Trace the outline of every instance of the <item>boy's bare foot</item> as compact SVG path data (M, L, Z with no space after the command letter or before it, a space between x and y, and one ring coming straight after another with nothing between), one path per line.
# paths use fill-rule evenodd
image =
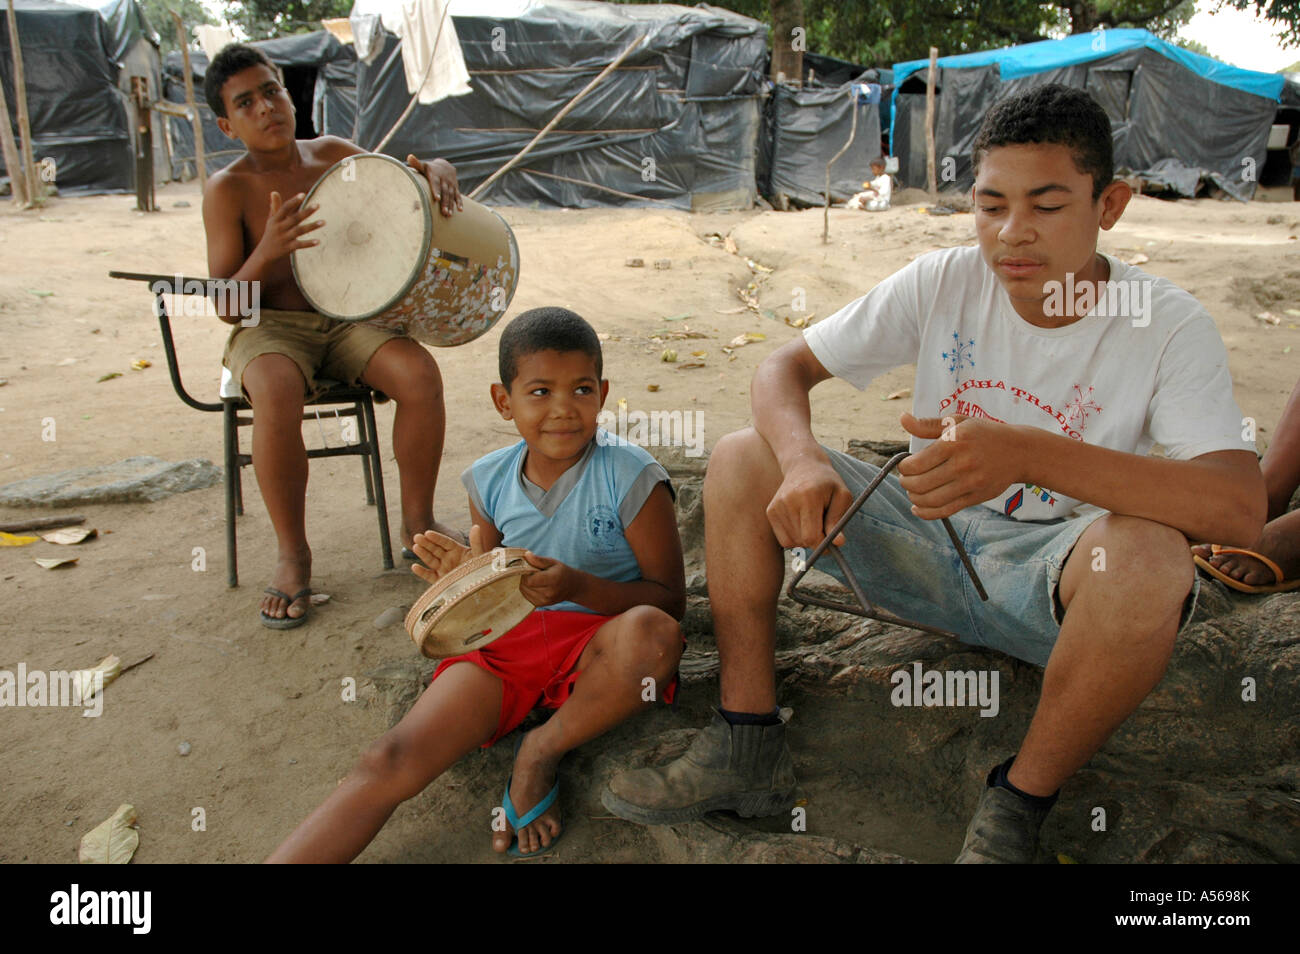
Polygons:
M297 553L281 554L278 560L269 585L285 594L297 594L310 586L312 556L310 548L305 548ZM305 615L310 607L310 598L307 594L292 603L270 593L264 594L260 606L261 612L272 619L297 619Z
M1259 539L1250 549L1272 560L1282 570L1285 581L1300 577L1300 511L1294 511L1267 523ZM1269 586L1279 582L1271 568L1259 560L1244 554L1213 554L1209 544L1192 547L1193 553L1205 560L1221 572L1242 583L1253 586Z
M521 818L545 798L555 784L561 755L548 754L539 743L537 730L526 734L515 758L510 791L510 801ZM517 834L520 855L528 856L551 844L563 831L560 808L558 800L532 823L523 827ZM506 830L493 833L493 850L499 853L506 852L511 843L512 830L507 823Z

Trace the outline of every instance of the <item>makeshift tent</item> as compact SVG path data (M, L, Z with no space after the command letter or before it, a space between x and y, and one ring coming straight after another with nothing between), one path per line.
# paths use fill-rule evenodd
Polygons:
M833 200L848 200L872 176L870 162L881 156L881 129L878 84L870 96L854 94L863 84L848 82L836 87L795 87L782 83L775 86L764 113L763 160L760 165L760 190L769 197L785 196L802 203L820 205L825 201L827 163L843 150L830 169L830 191ZM854 109L857 113L856 129L853 123Z
M935 131L937 163L953 173L939 185L964 191L972 185L971 147L985 113L996 102L1036 85L1055 82L1085 89L1103 106L1112 121L1116 166L1163 183L1179 195L1193 196L1204 179L1238 199L1251 199L1264 164L1268 136L1284 92L1285 77L1234 67L1169 44L1145 30L1116 29L1001 49L939 58ZM895 64L894 114L891 129L892 152L899 157L899 178L905 186L926 187L925 94L928 59Z
M53 158L57 185L62 195L134 191L135 124L131 121L130 77L144 76L151 102L160 96L159 40L135 0L84 0L84 4L42 0L15 0L15 11L24 64L34 154L37 159ZM0 16L0 78L17 134L17 115L12 73L13 66L7 17ZM166 172L162 122L154 122L153 137L155 175Z
M262 50L283 73L286 88L295 104L298 138L311 139L322 133L352 138L355 113L355 54L352 47L341 43L329 32L322 30L306 34L288 36L249 44ZM201 51L191 49L190 56L196 99L202 122L207 170L209 174L222 168L245 151L241 145L221 132L203 94L203 80L209 60ZM172 177L180 179L193 174L194 149L192 124L173 116L168 124L172 152ZM171 102L185 103L183 56L177 51L168 54L165 60L164 96Z
M483 197L488 203L577 207L656 204L697 209L749 207L755 199L755 170L767 28L754 20L710 6L620 5L572 0L456 0L450 12L471 81L472 93L416 108L383 151L395 156L442 156L455 164L466 193L513 157L570 100L629 45L645 37L648 42L608 76L520 164L492 185ZM387 28L378 36L374 51L361 50L357 70L357 144L370 150L391 130L410 99L399 41Z

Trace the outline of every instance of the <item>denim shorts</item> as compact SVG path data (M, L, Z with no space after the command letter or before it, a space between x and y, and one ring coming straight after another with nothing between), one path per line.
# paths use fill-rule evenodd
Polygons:
M981 505L966 508L948 518L990 598L982 601L940 520L924 520L912 514L910 501L893 470L844 529L846 544L840 550L869 600L904 619L942 629L970 644L988 647L1044 667L1059 635L1061 619L1058 587L1065 562L1082 534L1104 512L1047 521L1019 521ZM880 468L824 447L854 498L879 474ZM1197 577L1183 607L1179 631L1186 627L1194 609L1200 582ZM833 557L824 554L815 566L844 584L842 573Z

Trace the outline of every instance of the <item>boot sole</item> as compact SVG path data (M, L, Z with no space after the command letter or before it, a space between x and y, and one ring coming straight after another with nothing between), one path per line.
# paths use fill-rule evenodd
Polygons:
M617 816L626 820L645 825L672 825L697 820L709 812L729 810L743 817L766 817L785 813L794 805L793 789L790 793L756 792L716 796L683 808L666 810L647 809L624 800L607 788L602 794L601 800L604 807Z

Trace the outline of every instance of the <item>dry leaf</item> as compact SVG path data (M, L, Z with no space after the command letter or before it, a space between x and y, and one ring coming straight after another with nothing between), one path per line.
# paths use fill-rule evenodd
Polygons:
M661 355L661 360L664 362L675 362L677 359L677 355L674 349L664 349Z
M625 266L636 268L644 267L644 260L640 258L629 258L625 260Z
M152 363L146 359L138 359L133 361L131 367L135 370L142 370L152 366Z
M43 568L52 569L67 565L71 565L76 564L79 558L75 557L64 557L60 558L34 558L34 562Z
M33 536L20 536L0 531L0 547L18 547L25 546L38 541L41 538Z
M68 357L58 362L57 366L69 366L74 365L78 360L74 357Z
M51 543L62 545L69 545L78 544L88 539L93 539L98 535L98 531L94 529L75 526L71 526L57 529L41 535L41 538Z
M704 362L686 362L678 365L678 370L683 370L703 368L706 366Z
M120 660L116 655L110 655L101 660L93 669L73 671L72 676L74 690L80 694L76 697L84 701L89 701L104 687L111 683L120 675L122 670ZM101 676L101 680L97 682L96 675Z
M724 239L723 246L726 251L732 254L738 254L738 247L735 241L729 233Z
M82 837L78 852L78 861L82 864L125 864L130 861L139 844L139 834L133 827L136 823L136 812L131 804L122 804L112 816Z
M894 400L910 396L912 392L910 388L904 388L890 393L884 397L884 400Z
M101 383L121 376L121 372L110 372L98 378L96 383Z
M1300 309L1290 308L1285 309L1285 314L1295 317L1300 317Z
M746 332L733 338L728 345L733 348L738 348L753 342L765 340L766 336L764 334L755 332Z
M323 604L330 601L331 597L329 594L317 593L313 593L310 597L310 603L314 606Z
M771 267L765 266L751 259L746 259L746 263L752 270L763 273L769 273L775 270Z
M697 357L703 357L707 355L707 351L701 350L691 352L692 356Z
M1255 315L1254 317L1261 322L1276 326L1280 325L1281 318L1269 312L1264 312Z
M788 317L784 319L785 324L798 329L807 328L815 314L814 312L807 315L795 318Z
M659 391L660 387L658 384L647 384L646 389L650 392L655 392Z
M729 315L740 314L747 310L745 307L735 307L737 308L721 309L717 309L716 314Z

